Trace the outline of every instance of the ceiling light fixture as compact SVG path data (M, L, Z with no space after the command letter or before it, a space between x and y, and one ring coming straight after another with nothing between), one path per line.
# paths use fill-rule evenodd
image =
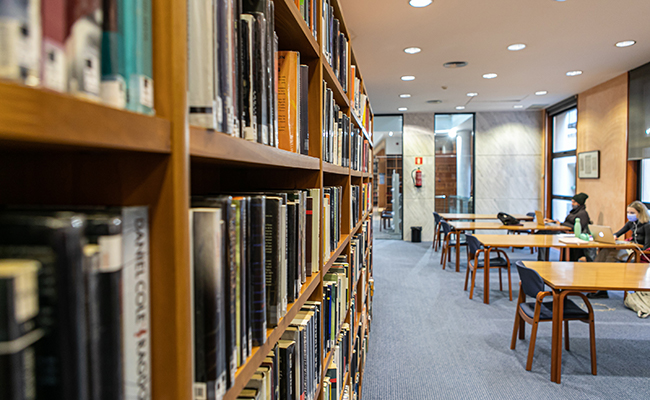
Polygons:
M399 97L402 98L409 98L412 96L409 94L400 94Z
M394 132L392 131L391 132L390 130L389 135L391 138L394 134Z
M516 44L513 44L508 46L507 49L511 51L517 51L522 50L526 48L526 44L520 43Z
M458 106L457 105L456 110L464 110L465 108L465 106Z
M546 91L539 91L535 92L535 95L540 96L542 96L548 94L548 92Z
M634 40L628 40L624 41L621 41L616 43L615 46L621 48L633 46L637 42Z
M421 48L415 47L409 47L404 49L404 52L408 54L416 54L420 52L421 52Z
M565 74L570 77L575 76L581 75L584 72L579 70L575 70L573 71L569 71Z
M514 105L513 108L518 109L520 109L524 107L523 105Z
M431 4L432 2L432 0L410 0L409 3L412 7L420 8L425 7Z
M416 78L413 76L403 76L402 75L401 80L406 81L412 81Z
M437 99L433 99L431 100L427 100L427 103L432 104L438 104L442 103L442 100Z
M467 93L467 96L470 97L474 97L478 96L478 93L474 92Z
M397 111L406 111L409 109L405 107L401 107L397 109L399 110Z
M498 75L495 73L488 73L483 75L483 78L488 79L492 79L497 78Z

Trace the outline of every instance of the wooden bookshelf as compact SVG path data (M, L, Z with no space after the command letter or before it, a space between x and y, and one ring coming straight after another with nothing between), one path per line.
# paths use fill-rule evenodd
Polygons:
M322 54L321 6L318 1L318 42L313 36L293 0L275 0L275 25L280 49L301 52L301 62L309 66L309 156L292 153L187 124L187 22L187 0L152 0L153 63L155 116L142 115L38 88L0 80L0 204L64 205L147 205L150 212L150 279L152 375L152 398L166 400L191 400L193 396L193 347L190 224L190 196L231 191L284 190L343 186L341 241L327 258L319 247L321 269L303 284L299 298L288 306L288 311L277 327L268 330L266 344L254 348L246 362L237 370L235 384L226 394L226 399L235 399L307 300L323 299L323 278L340 254L349 254L351 240L372 213L366 213L356 226L350 229L350 186L369 182L373 175L322 162L322 136L323 80L327 83L343 112L362 128L362 124L350 110L350 100ZM339 2L331 2L349 40L349 31L343 20ZM368 273L363 273L357 284L367 285ZM372 143L372 133L362 129L367 140ZM332 355L328 352L323 364L326 369ZM315 400L322 398L322 380ZM326 217L321 209L321 228Z

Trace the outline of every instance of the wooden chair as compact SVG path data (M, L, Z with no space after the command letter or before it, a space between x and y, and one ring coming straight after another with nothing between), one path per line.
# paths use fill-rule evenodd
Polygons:
M521 340L525 339L525 326L524 321L532 325L531 336L526 367L527 372L531 370L538 326L538 323L552 321L553 315L553 302L542 302L548 296L552 296L552 292L544 290L544 282L537 272L524 266L519 260L516 264L521 281L511 343L511 349L515 350L517 331ZM581 297L589 311L585 311L568 298L565 299L563 316L565 341L565 348L569 352L569 321L581 321L589 324L590 347L591 357L591 373L596 376L596 354L595 337L594 314L592 306L586 296L579 292L573 292L568 295ZM535 302L526 302L526 295L535 298Z
M472 299L475 285L477 269L485 269L485 257L486 251L478 239L472 235L468 234L466 235L467 249L467 261L468 261L465 280L464 290L467 291L470 270L472 275L470 293L469 298ZM499 268L499 287L501 291L503 290L502 285L502 270L505 269L508 275L509 295L510 302L512 299L511 276L510 261L505 251L498 249L490 250L498 255L494 258L490 258L490 269L495 268ZM480 261L481 254L483 254L483 261ZM484 271L484 273L489 273L489 271Z
M442 242L442 233L440 225L442 218L437 212L433 212L434 220L434 231L433 242L432 246L435 252L436 251L437 251L440 246L441 248Z
M459 240L460 241L459 246L466 246L466 242L456 231L452 231L451 227L448 222L442 220L440 223L444 238L442 246L441 257L441 263L443 267L443 271L446 266L447 257L450 263L451 261L452 248L453 250L456 245L456 241Z

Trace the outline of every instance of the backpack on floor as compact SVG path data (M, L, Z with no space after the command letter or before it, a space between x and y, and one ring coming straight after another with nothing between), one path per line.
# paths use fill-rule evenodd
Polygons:
M625 306L636 312L639 318L647 318L650 314L650 292L636 292L632 293L628 293L626 297L624 302Z

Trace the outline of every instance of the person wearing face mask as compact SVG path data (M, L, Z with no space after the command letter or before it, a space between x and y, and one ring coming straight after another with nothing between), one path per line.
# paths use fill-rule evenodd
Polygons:
M589 225L591 222L589 215L587 211L585 202L589 196L585 193L580 193L573 196L571 200L572 209L567 216L564 222L561 223L563 225L573 229L577 218L579 218L581 223L582 233L589 234ZM588 261L593 258L591 253L585 249L571 248L573 249L569 249L569 261ZM545 218L544 223L555 223L560 224L559 221Z
M618 231L613 235L618 239L624 240L622 236L631 231L630 241L637 244L645 250L650 249L650 216L646 207L641 201L635 201L627 206L627 223ZM625 262L633 250L601 249L593 261L597 262ZM586 295L591 298L608 298L608 291L599 291L599 292Z

